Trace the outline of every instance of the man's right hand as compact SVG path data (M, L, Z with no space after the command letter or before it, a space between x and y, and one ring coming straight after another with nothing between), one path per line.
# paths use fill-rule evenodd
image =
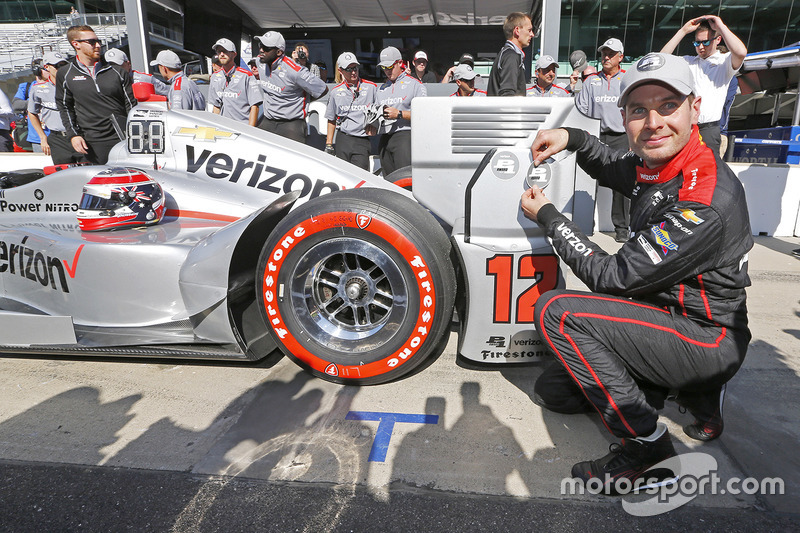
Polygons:
M76 152L84 154L88 154L88 146L86 142L83 137L79 136L74 136L76 137L72 137L71 142L73 148Z
M531 149L533 157L534 166L539 166L542 162L566 148L569 138L568 132L564 129L551 129L549 130L539 130L536 137L533 142Z
M40 146L42 150L42 152L46 155L51 155L51 150L48 142L46 136L41 138L41 141Z

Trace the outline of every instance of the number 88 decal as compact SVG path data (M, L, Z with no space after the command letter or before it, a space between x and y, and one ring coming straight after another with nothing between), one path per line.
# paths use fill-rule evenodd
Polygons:
M558 257L552 254L540 255L529 255L520 256L517 272L517 279L534 279L533 284L516 298L515 323L534 323L534 307L537 300L543 293L556 288L558 281ZM514 274L514 254L498 254L486 260L486 274L494 277L493 318L493 323L512 323L512 306Z

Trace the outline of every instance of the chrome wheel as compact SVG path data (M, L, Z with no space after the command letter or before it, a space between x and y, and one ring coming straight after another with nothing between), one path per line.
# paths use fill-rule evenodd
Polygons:
M402 272L397 264L385 251L369 242L347 238L326 240L312 247L298 260L291 277L290 298L298 323L315 342L333 349L353 352L357 358L358 352L369 351L379 348L392 338L405 318L408 308L408 289Z

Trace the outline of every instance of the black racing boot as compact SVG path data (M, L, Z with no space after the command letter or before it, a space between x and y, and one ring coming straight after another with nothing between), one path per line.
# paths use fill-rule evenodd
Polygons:
M535 383L533 400L535 404L551 411L563 414L572 414L585 413L594 411L592 406L578 386L560 363L557 362L544 370Z
M709 441L718 438L722 433L724 428L723 415L723 407L726 385L703 393L679 393L676 400L681 408L689 411L695 418L695 422L682 428L688 436L696 440Z
M654 465L677 454L665 425L659 423L653 436L654 440L644 440L652 437L624 439L619 443L614 443L609 446L610 453L600 459L576 463L572 469L572 476L583 481L588 489L609 495L615 495L638 491L673 483L676 479L676 474L668 469L648 470ZM637 483L638 478L643 479Z

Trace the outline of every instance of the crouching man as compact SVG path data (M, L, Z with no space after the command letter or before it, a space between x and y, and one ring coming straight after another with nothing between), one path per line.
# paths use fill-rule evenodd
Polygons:
M563 149L576 151L578 164L600 183L631 198L631 228L635 235L611 256L597 247L534 186L523 194L520 204L524 214L545 228L556 251L592 292L558 290L546 293L536 303L535 322L546 344L558 363L543 372L535 386L535 403L560 413L599 412L607 428L623 442L611 446L608 456L575 464L571 474L587 483L598 477L607 493L614 493L615 479L651 479L650 467L676 454L666 426L658 421L658 412L670 394L697 419L683 429L693 439L710 440L722 433L722 405L725 384L741 366L749 340L745 288L751 284L747 272L747 253L753 245L743 187L731 170L699 138L697 124L701 98L693 93L692 74L683 58L653 52L639 60L621 81L620 108L632 153L618 152L581 130L567 128L540 131L531 148L537 164Z

